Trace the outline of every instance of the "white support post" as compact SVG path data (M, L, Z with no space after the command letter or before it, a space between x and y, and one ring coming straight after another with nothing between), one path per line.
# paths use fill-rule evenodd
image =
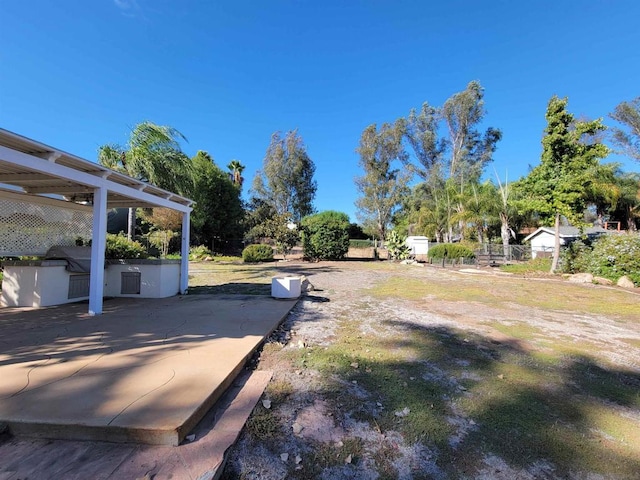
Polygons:
M106 241L107 205L107 189L104 187L99 187L94 190L93 203L93 222L92 235L91 258L90 290L89 295L89 316L102 314L103 304L104 278L104 268Z
M180 294L187 294L188 284L189 250L190 222L190 212L183 212L182 219L182 232L181 255L180 282Z

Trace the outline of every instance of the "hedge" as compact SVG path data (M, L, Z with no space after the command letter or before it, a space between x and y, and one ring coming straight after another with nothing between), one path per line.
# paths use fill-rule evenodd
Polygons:
M469 248L459 244L446 243L448 244L440 244L430 247L427 254L429 258L436 259L449 258L453 259L462 258L469 258L467 259L475 258L474 252Z
M139 242L130 240L126 236L122 235L108 234L106 237L106 243L105 258L110 259L139 259L148 257L147 251Z
M243 250L242 255L243 261L248 263L273 261L273 250L271 246L263 244L253 244L248 246Z

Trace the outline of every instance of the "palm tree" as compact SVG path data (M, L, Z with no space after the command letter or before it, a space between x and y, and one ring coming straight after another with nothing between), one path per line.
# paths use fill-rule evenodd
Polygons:
M640 174L636 173L621 173L616 176L616 185L618 186L620 194L615 208L611 212L614 218L621 221L626 229L630 231L637 231L636 223L640 216Z
M245 168L239 160L234 159L229 163L227 167L230 171L230 176L233 183L237 186L241 187L243 183L244 179L242 176L242 172Z
M161 188L178 193L185 193L189 188L192 181L191 163L189 157L180 150L179 139L187 140L182 134L172 127L157 125L151 122L143 122L133 127L126 147L115 145L104 145L99 148L98 159L100 164ZM135 208L129 208L128 237L133 238L135 227Z
M498 215L501 226L501 237L503 245L503 249L504 255L508 255L510 238L515 238L516 236L514 231L511 226L514 219L517 215L517 211L513 204L512 193L507 179L505 176L505 182L502 183L496 171L496 177L498 184L499 199L496 203Z
M617 163L609 163L607 164L599 164L588 171L588 176L589 182L585 185L586 189L585 195L587 203L593 205L596 212L598 224L602 225L606 214L610 211L616 209L618 201L621 196L621 185L620 180L622 174Z

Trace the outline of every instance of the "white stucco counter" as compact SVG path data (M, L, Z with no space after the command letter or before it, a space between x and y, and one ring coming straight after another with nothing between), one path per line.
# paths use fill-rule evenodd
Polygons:
M0 302L1 306L22 307L43 307L81 301L89 298L89 273L78 273L67 271L67 260L42 260L24 261L5 261ZM104 286L104 296L113 297L166 298L175 295L180 291L180 260L133 259L129 260L108 260L105 267Z

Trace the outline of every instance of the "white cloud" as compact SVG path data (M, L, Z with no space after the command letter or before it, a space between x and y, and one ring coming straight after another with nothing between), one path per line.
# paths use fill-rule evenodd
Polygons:
M137 15L141 13L141 9L136 0L113 0L116 7L120 10L123 15L132 17Z

